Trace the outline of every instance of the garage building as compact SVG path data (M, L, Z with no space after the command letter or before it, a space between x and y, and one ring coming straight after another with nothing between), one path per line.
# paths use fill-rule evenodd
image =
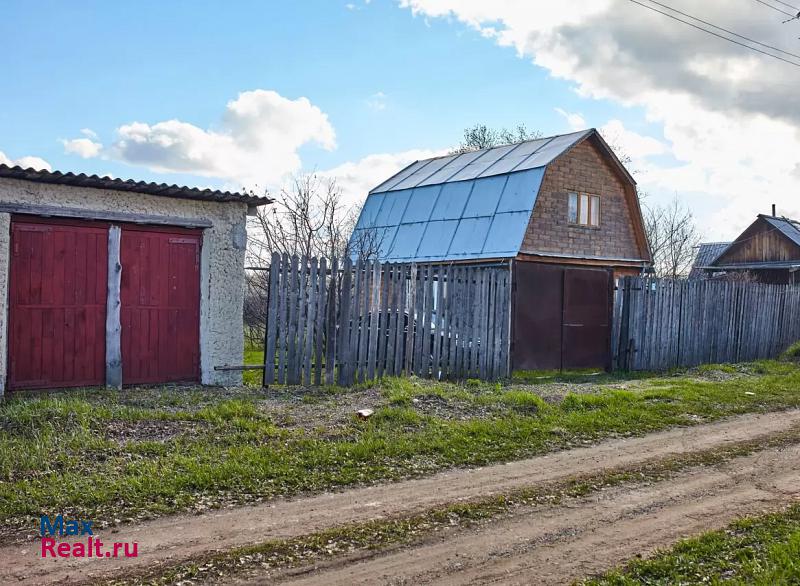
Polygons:
M0 165L0 394L6 390L150 384L179 382L228 385L241 383L240 373L215 370L214 366L241 363L243 351L242 315L247 214L270 199L235 193L29 169Z

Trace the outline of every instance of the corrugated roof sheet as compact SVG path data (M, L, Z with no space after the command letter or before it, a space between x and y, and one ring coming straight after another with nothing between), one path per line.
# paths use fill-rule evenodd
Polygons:
M518 253L548 164L594 132L588 130L573 133L414 162L372 190L365 203L351 241L357 254L358 242L373 241L369 233L379 234L382 260L399 262L416 260L426 262L450 260L515 257Z
M351 242L358 248L358 242L375 242L370 233L377 235L382 260L397 262L416 260L425 261L511 257L517 254L536 200L544 173L544 167L497 176L370 194L361 213Z
M782 233L798 246L800 246L800 223L797 222L788 218L761 215L760 217Z
M38 170L31 168L25 169L18 166L13 167L0 163L0 177L44 183L132 192L168 197L227 202L238 202L250 205L259 205L272 203L271 198L218 190L202 189L158 183L119 179L94 175L76 174L69 172Z
M595 131L588 130L463 153L444 156L415 162L375 188L369 193L380 193L475 179L501 175L513 172L528 170L545 166Z
M689 278L700 278L703 274L703 268L709 266L727 250L731 243L729 242L713 242L711 243L701 243L689 276Z

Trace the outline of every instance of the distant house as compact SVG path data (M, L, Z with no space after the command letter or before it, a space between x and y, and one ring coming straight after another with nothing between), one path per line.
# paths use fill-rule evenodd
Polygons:
M389 262L507 264L513 275L512 324L512 366L516 369L603 368L610 364L610 320L614 278L621 275L634 275L650 268L651 260L634 179L595 129L482 150L417 161L373 189L366 200L350 244L357 251L361 242L374 242L378 258Z
M707 243L701 244L689 278L718 278L733 275L741 276L745 274L763 283L784 284L800 283L800 222L786 218L766 215L759 215L755 222L748 227L737 239L729 243Z
M215 370L215 366L241 362L243 350L242 316L247 214L271 200L246 194L5 166L0 163L0 396L6 387L10 390L105 385L112 386L185 382L232 385L241 382L240 374Z

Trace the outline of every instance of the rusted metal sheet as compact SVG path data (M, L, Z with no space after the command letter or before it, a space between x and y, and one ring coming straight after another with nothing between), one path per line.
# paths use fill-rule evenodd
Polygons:
M534 263L516 262L514 270L514 291L512 364L515 370L562 370L591 368L610 369L610 346L613 279L611 271L604 269L586 269Z
M512 362L514 370L544 370L561 369L562 361L563 267L549 265L517 262L515 266L514 273L515 285L514 300Z
M610 369L610 346L612 299L611 276L608 270L567 269L564 274L563 351L562 366L564 370L591 368Z

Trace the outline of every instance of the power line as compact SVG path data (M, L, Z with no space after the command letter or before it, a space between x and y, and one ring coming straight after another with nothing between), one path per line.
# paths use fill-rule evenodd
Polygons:
M789 4L788 3L781 0L772 0L772 1L792 9L796 10L800 10L800 8L796 6Z
M657 9L651 6L642 3L637 0L630 0L631 2L685 24L719 38L751 50L795 66L800 68L800 63L790 60L735 40L698 25Z
M791 17L792 19L797 18L797 15L788 12L764 1L765 0L754 0L757 2L778 12L787 16Z
M661 3L656 0L648 0L653 4L655 4L673 12L677 13L689 18L707 25L719 30L747 41L770 49L784 54L799 58L800 60L800 55L786 51L768 44L763 43L719 26L671 7Z

